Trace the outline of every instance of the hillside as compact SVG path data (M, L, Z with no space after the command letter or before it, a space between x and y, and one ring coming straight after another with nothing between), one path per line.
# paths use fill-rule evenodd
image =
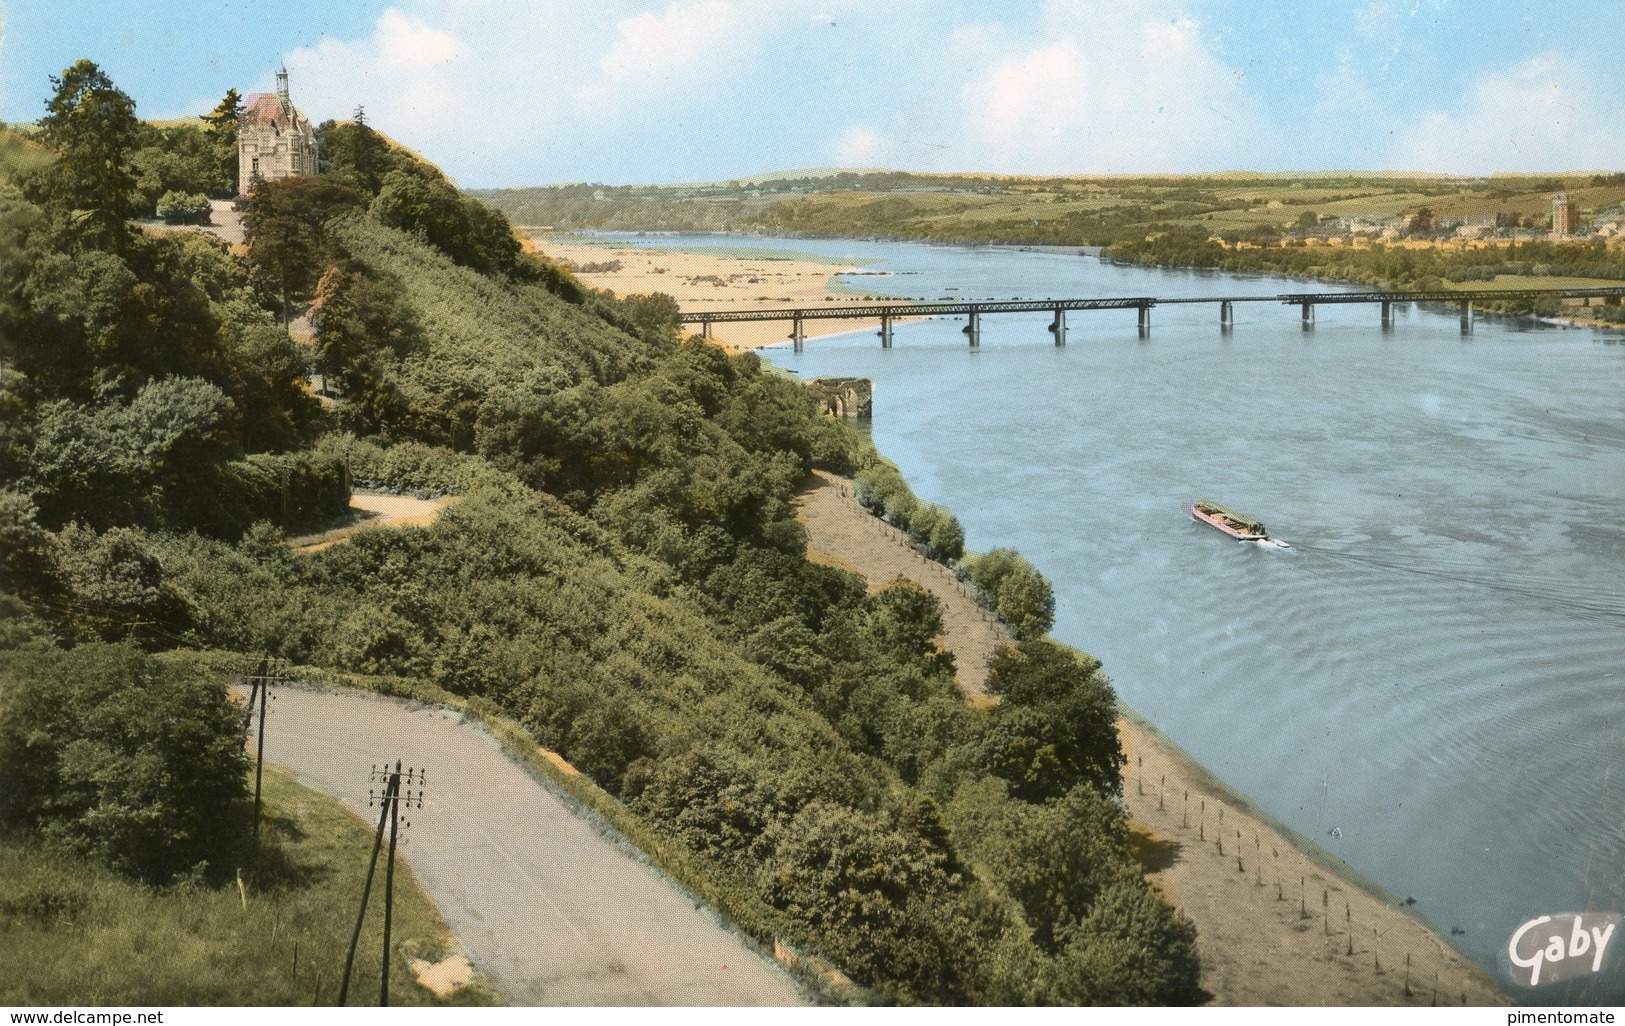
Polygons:
M2 243L20 256L0 270L0 409L0 645L43 653L112 639L175 655L205 649L212 667L277 656L324 678L403 693L444 693L517 723L591 779L594 799L696 893L711 895L755 939L785 939L855 980L859 999L909 1003L1188 1003L1202 1000L1191 930L1150 888L1128 851L1114 695L1098 663L1047 641L1053 606L1047 583L1015 552L969 557L951 513L916 501L901 478L857 432L823 415L799 384L679 333L669 298L599 294L520 246L507 219L362 123L329 127L327 172L268 184L249 198L246 257L200 234L133 232L127 163L140 130L93 64L81 62L62 103L109 102L110 117L42 122L39 139L57 152L53 171L3 183ZM868 591L855 575L810 561L790 496L813 469L856 475L862 499L964 574L1020 641L996 656L987 685L1000 702L975 709L958 693L935 598L905 583ZM117 767L144 767L110 728L104 775L84 774L68 738L0 808L8 829L163 887L192 865L191 885L227 889L242 824L226 813L242 782L201 789L172 811L186 845L137 858L81 843L93 815L140 818L141 801L119 801ZM353 483L461 497L426 528L360 532L341 545L297 554L286 537L334 521ZM200 688L219 715L195 729L212 767L239 765L219 684L151 673L153 689ZM69 721L34 727L15 703L0 706L0 763L20 765L22 738L79 729ZM288 315L309 308L312 346L288 339ZM321 405L307 391L312 364L338 394Z
M971 243L997 242L1103 246L1139 238L1151 231L1199 227L1215 235L1280 238L1310 227L1324 235L1340 219L1384 225L1428 209L1439 223L1500 216L1510 227L1549 230L1553 193L1565 189L1581 223L1618 216L1625 201L1625 177L1607 174L1466 178L1350 173L1136 177L1029 177L913 174L905 172L863 171L687 185L610 187L578 185L488 190L478 193L519 224L567 229L666 230L726 230L922 239Z

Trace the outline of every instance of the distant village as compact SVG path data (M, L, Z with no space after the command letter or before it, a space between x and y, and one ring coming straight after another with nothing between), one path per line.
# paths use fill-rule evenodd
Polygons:
M1436 249L1461 251L1505 247L1518 242L1599 239L1611 246L1625 244L1625 204L1614 204L1582 222L1565 189L1553 194L1549 219L1500 213L1465 217L1435 218L1426 207L1411 215L1388 218L1340 217L1321 219L1317 224L1286 232L1278 242L1232 241L1216 236L1212 240L1229 249L1254 249L1273 245L1316 244L1360 248L1379 243L1391 248Z

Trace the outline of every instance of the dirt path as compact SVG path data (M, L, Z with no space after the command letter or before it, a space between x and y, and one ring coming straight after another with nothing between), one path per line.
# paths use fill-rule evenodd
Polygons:
M1124 803L1148 879L1197 925L1204 986L1223 1005L1461 1005L1506 1005L1492 978L1420 922L1317 863L1276 830L1244 810L1230 792L1176 748L1129 718L1117 723L1127 755ZM854 500L851 481L820 472L817 483L798 496L799 513L809 533L810 557L857 572L874 586L902 577L928 588L942 603L945 629L940 642L955 655L962 688L971 702L987 703L985 661L1007 636L946 568L926 558L902 534L869 514Z
M938 643L954 655L959 685L973 703L989 700L986 690L987 665L999 645L1009 642L1009 635L946 567L924 556L905 534L868 513L855 498L851 481L815 470L816 484L800 492L796 500L799 517L809 533L810 558L842 567L862 576L873 588L903 577L930 590L940 602L944 627Z
M303 783L335 796L368 820L367 787L372 766L396 759L427 771L426 807L411 814L402 851L476 967L512 1002L523 1005L793 1005L805 1001L781 971L647 865L601 834L503 754L487 736L464 724L457 713L362 694L287 687L279 690L267 721L266 758L295 772Z
M401 528L426 526L433 523L443 508L456 501L456 497L425 499L390 494L356 491L351 495L350 508L360 519L356 522L315 534L288 539L288 545L298 552L307 553L320 551L346 540L358 531L381 527Z

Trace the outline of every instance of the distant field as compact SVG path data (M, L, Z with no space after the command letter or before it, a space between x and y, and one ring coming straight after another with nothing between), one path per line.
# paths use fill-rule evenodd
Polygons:
M1452 287L1464 291L1504 290L1509 289L1556 289L1602 287L1617 288L1625 284L1619 280L1579 277L1517 275L1499 275L1492 281L1473 281L1452 283Z

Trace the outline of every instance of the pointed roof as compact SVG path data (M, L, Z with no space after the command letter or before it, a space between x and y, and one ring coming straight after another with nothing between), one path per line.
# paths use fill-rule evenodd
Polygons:
M291 115L284 111L278 93L253 93L246 97L243 111L238 120L239 127L252 126L275 126L279 124L290 127L297 127L305 122L303 115L296 109L290 107Z

